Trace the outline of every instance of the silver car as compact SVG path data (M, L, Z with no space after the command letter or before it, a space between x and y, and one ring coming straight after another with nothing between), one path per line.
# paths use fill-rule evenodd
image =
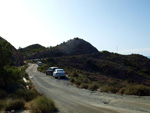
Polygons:
M54 73L53 71L53 76L56 78L60 77L61 78L65 78L66 77L66 73L65 73L64 69L55 69Z

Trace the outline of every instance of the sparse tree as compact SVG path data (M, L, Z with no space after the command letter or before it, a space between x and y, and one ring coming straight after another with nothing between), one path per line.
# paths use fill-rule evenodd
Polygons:
M12 47L7 41L3 40L1 40L0 43L0 88L4 88L7 87L7 79L5 75L5 66L9 65L11 62L12 52L11 54L12 48Z

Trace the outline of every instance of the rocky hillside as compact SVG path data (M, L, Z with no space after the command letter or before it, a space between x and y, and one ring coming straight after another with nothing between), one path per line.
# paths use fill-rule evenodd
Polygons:
M86 41L82 39L78 38L73 38L75 39L72 39L66 42L64 42L54 47L46 48L43 47L43 46L35 44L36 45L32 45L25 48L19 49L19 50L25 58L26 59L35 59L42 58L53 57L66 56L70 55L69 56L73 55L88 54L96 53L99 51L96 48Z
M11 44L1 37L0 37L0 44L2 41L6 41L6 43L10 44L11 45L11 53L12 53L12 58L11 59L12 59L12 64L16 66L20 66L20 65L23 65L23 58L22 55L17 50L15 47L12 46ZM0 48L4 48L1 45ZM1 55L2 53L0 53ZM0 58L1 60L2 58ZM5 57L5 56L2 56ZM0 51L1 52L1 51Z

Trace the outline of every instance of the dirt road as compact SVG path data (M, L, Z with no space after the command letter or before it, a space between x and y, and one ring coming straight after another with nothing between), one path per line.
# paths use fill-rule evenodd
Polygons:
M37 65L35 64L30 64L26 71L29 75L31 80L34 84L37 90L44 94L48 97L51 97L54 101L59 111L57 112L62 113L150 113L150 96L146 97L134 96L124 96L113 94L103 93L99 92L95 92L83 89L80 89L74 86L72 86L69 80L70 79L56 79L51 76L48 76L45 74L37 71Z

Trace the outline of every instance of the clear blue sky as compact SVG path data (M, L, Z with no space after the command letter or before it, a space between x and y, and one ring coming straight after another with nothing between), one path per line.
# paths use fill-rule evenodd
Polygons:
M122 54L126 54L137 53L142 54L146 56L150 56L150 0L0 0L0 16L1 14L0 23L0 36L1 36L13 44L16 48L20 47L24 47L33 44L38 43L44 46L54 46L61 43L61 42L66 41L75 37L79 37L89 42L93 45L100 51L106 50L112 52L117 52Z

